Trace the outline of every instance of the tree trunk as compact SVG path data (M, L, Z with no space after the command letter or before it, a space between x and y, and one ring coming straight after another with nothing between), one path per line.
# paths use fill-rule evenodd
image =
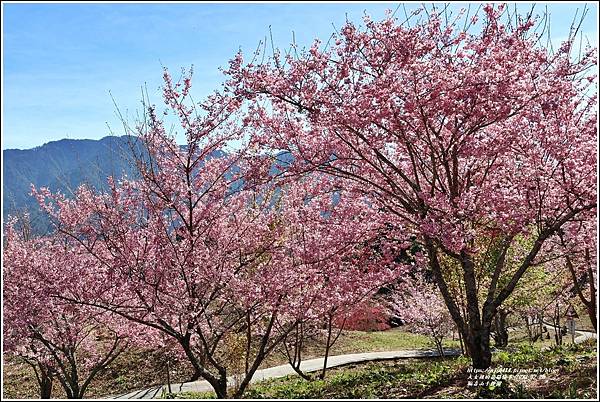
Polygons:
M68 380L70 391L70 396L68 392L66 393L69 395L69 399L83 399L83 394L80 390L78 383L73 383L72 379L71 381Z
M490 326L494 315L491 307L487 309L482 320L479 310L479 303L473 262L472 258L462 251L460 261L463 268L463 275L466 299L466 316L461 314L457 304L453 297L443 276L436 248L430 238L426 240L426 246L432 270L437 283L446 305L451 316L460 331L467 354L471 359L474 368L481 369L487 369L491 363L490 336Z
M434 342L437 350L440 357L445 357L445 353L443 347L443 339L434 339Z
M199 380L202 376L201 377L201 372L199 370L195 369L194 374L190 377L189 382L193 382Z
M217 397L217 399L225 399L228 397L227 392L227 379L225 378L220 378L220 379L217 386L212 385L214 389Z
M296 364L292 364L290 365L295 372L302 378L307 381L313 381L313 378L300 369L300 364L298 363Z
M579 279L571 260L567 254L566 258L566 263L572 278L575 291L586 308L589 317L595 331L597 332L596 298L596 292L594 274L592 267L589 251L589 248L585 248L585 259L587 266L587 278L590 289L590 296L589 300L584 296L582 287L579 283Z
M469 357L471 358L473 367L479 369L486 369L490 367L491 363L490 335L490 331L484 328L476 330L471 328L470 333L463 335L464 341Z
M227 399L227 378L225 369L221 367L218 367L219 371L219 375L217 376L209 372L203 368L192 350L190 343L190 335L189 333L184 337L178 339L178 340L195 371L193 378L196 377L205 379L213 388L218 399Z
M325 351L324 361L321 373L320 373L319 377L322 381L325 378L327 367L328 358L331 346L332 326L332 322L333 318L332 315L328 315L327 328L327 332L328 330L327 337Z
M597 317L596 312L595 299L592 299L590 305L586 306L587 307L587 311L593 327L594 331L597 332Z
M294 333L293 346L293 355L288 346L288 341L287 336L282 342L283 349L290 365L294 371L304 379L311 382L313 378L302 371L300 368L302 361L302 351L304 339L304 331L303 327L304 323L302 321L296 325Z
M553 323L555 335L555 342L557 346L563 345L562 344L562 339L563 335L562 333L562 329L560 326L560 310L558 302L555 306L555 310L553 318Z
M505 348L508 344L508 334L506 326L506 318L508 314L508 311L504 309L498 309L494 321L494 331L493 335L495 346L499 348Z
M169 359L167 359L166 364L166 373L168 392L170 395L172 392L171 386L170 371L170 363Z
M526 314L527 315L521 315L521 319L522 318L526 328L529 342L532 343L534 342L533 327L533 322L531 319L530 315Z
M596 289L594 275L588 247L585 251L585 256L587 263L588 277L588 281L590 288L590 299L588 303L585 303L588 313L590 319L593 326L595 332L597 332L597 317L596 294Z
M40 398L43 399L50 399L51 397L53 384L51 376L47 375L43 372L42 373L39 385L40 387Z

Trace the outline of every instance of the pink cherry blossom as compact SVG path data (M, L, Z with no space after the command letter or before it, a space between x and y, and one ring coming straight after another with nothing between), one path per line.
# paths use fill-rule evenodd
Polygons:
M542 22L527 18L509 22L506 8L489 4L476 16L447 20L431 10L418 22L402 23L390 16L381 21L364 20L364 29L348 22L325 48L317 43L307 52L292 52L285 65L268 59L259 65L244 65L241 53L228 69L230 92L247 101L245 123L252 132L252 142L265 150L291 152L295 162L288 172L291 176L319 172L335 178L336 187L362 196L377 214L370 219L390 228L389 237L403 241L412 236L420 243L448 308L462 335L475 366L486 369L490 363L489 337L494 316L527 270L548 249L543 245L565 226L587 214L596 216L597 176L597 136L596 49L584 48L580 57L574 57L573 36L555 53L543 47L534 29ZM463 315L444 278L448 258L458 264L466 287L460 298L467 300L467 311ZM514 270L507 269L504 258L523 236L534 238ZM491 264L484 297L479 299L476 274ZM501 256L490 262L489 256Z

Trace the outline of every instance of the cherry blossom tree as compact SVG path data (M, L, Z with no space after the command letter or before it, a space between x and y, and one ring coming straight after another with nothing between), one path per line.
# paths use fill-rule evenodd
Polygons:
M337 190L335 180L327 175L315 174L299 180L285 180L293 187L302 187L302 197L284 196L285 224L291 231L286 246L285 258L278 263L295 267L304 273L310 272L318 281L300 289L297 296L301 310L295 314L299 319L293 329L281 346L293 369L304 378L310 378L300 370L302 359L302 349L306 338L324 338L324 362L319 377L324 378L326 374L328 358L332 347L339 337L349 316L357 305L374 295L381 287L395 280L404 273L409 264L397 261L397 256L403 245L380 241L385 234L377 219L371 220L373 213L361 194L350 194Z
M126 326L106 314L82 305L73 305L57 297L67 288L80 293L83 289L76 272L96 264L90 258L67 248L54 238L24 239L14 228L14 221L7 228L3 258L4 320L4 349L33 368L40 390L40 398L51 398L54 379L58 380L68 398L79 399L83 397L94 378L111 364L128 345L129 340Z
M455 327L453 320L436 285L426 282L421 276L417 279L404 281L400 287L394 292L390 307L395 314L402 319L405 324L410 325L411 331L420 334L430 337L440 356L444 356L443 339L447 337Z
M328 271L327 277L322 286L317 297L313 298L306 312L302 314L293 331L289 333L282 345L282 349L292 368L305 379L311 379L301 368L303 347L308 338L323 344L323 366L318 377L321 379L325 378L328 360L332 348L346 327L347 322L356 318L358 308L363 315L375 312L381 314L385 309L375 307L370 298L383 286L393 281L405 271L399 265L389 270L382 270L378 267L369 267L364 261L352 260L347 259L341 266L341 270L337 269ZM380 316L374 318L361 316L365 320L378 320ZM381 264L382 260L377 260L377 264Z
M496 314L532 264L538 263L544 244L571 221L596 214L597 175L596 77L590 70L596 63L596 49L582 48L581 57L574 57L575 26L569 38L555 51L543 46L539 32L544 22L531 16L514 15L503 5L486 5L474 16L463 12L454 17L445 10L423 8L401 22L391 16L379 22L366 18L362 30L350 21L323 47L318 39L307 52L294 45L284 53L277 51L268 59L257 53L246 65L241 52L230 62L228 93L247 100L246 126L254 130L253 143L266 149L285 150L293 154L295 163L286 173L291 176L317 171L336 177L342 188L368 198L374 210L386 212L381 224L389 225L402 242L411 234L423 245L428 264L475 367L487 368L491 363L490 335ZM506 269L506 256L521 236L528 236L533 240L514 269ZM457 266L464 286L459 298L449 292L445 276ZM477 267L484 271L488 280L486 289L477 288ZM466 311L459 309L460 299L465 301Z
M345 292L356 292L393 276L393 248L379 248L377 253L365 251L370 241L379 235L377 220L366 219L374 215L365 199L335 187L329 178L308 177L303 180L273 180L270 173L273 168L272 158L243 145L233 149L227 146L234 141L244 143L243 131L237 121L239 99L217 92L198 106L190 101L190 75L175 83L165 70L164 98L168 107L161 113L155 106L148 106L146 117L132 128L139 178L116 181L109 179L110 192L98 192L88 186L80 187L72 200L43 188L33 190L40 204L51 217L58 231L69 243L82 249L100 266L86 272L88 291L84 299L77 294L63 295L64 300L105 311L170 337L177 342L196 371L196 376L209 382L219 398L241 396L261 363L307 315L316 315L345 297ZM184 129L186 141L182 147L165 127L170 118ZM352 282L360 274L361 282Z
M560 250L564 253L563 261L569 272L572 286L578 298L585 308L595 331L597 329L597 321L598 321L596 300L597 296L596 284L597 276L597 239L596 222L590 221L580 221L578 222L570 222L565 229L559 233Z

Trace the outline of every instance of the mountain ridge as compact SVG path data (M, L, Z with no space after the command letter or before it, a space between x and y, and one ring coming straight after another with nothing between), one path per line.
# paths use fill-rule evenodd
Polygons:
M69 197L83 183L87 183L99 190L107 190L107 176L112 176L117 180L125 176L134 177L136 173L132 150L138 139L133 136L107 136L100 139L63 139L49 142L37 147L26 149L3 149L3 175L2 191L3 217L5 221L9 215L20 215L27 212L38 227L37 231L44 232L49 223L47 216L40 212L35 198L30 195L32 184L38 187L47 187L53 192L60 192ZM270 170L271 175L276 175L291 162L291 156L284 152L276 154L276 160ZM223 155L226 151L218 150L214 154Z
M97 188L105 188L107 176L113 176L118 178L135 173L131 159L132 155L130 146L132 137L128 136L107 136L98 140L86 139L64 139L50 142L34 148L26 149L3 149L3 186L2 190L3 216L6 220L9 214L20 214L27 212L33 215L37 215L37 205L35 199L30 194L31 185L48 187L53 191L59 191L68 195L81 184L86 182Z

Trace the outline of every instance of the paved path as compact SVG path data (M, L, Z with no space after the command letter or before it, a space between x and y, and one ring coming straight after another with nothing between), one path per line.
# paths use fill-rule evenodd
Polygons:
M597 335L595 332L591 331L577 330L576 328L575 332L576 336L574 339L575 344L581 343L589 339L597 339ZM563 343L566 344L570 343L571 336L568 332L566 335L563 335ZM556 326L543 322L544 326L550 331L554 331L555 327ZM551 347L545 347L548 349Z
M399 350L397 351L361 353L333 356L329 356L327 367L330 368L361 362L396 359L411 358L438 357L437 351L429 350ZM259 370L258 369L252 379L251 383L271 378L278 378L297 373L287 364ZM136 391L114 397L117 399L150 399L161 396L163 392L167 390L167 385L160 385L154 387ZM203 392L212 391L212 388L206 380L183 383L171 384L171 391L175 393L192 391L193 392ZM323 358L318 358L301 362L301 369L305 372L312 372L320 370L323 366ZM597 339L596 333L589 331L575 330L576 334L575 343L580 343L591 338ZM445 351L446 356L455 356L460 354L460 350L450 349ZM551 325L543 323L550 331L555 328Z
M397 351L361 353L333 356L329 356L327 364L328 368L341 366L361 362L408 358L438 357L437 351L429 350L399 350ZM251 381L252 383L266 379L283 377L292 374L296 374L294 370L287 364L259 370L258 369ZM167 389L167 385L161 385L146 389L132 392L122 395L116 397L116 399L149 399L162 396L163 390ZM212 391L212 388L206 380L175 384L171 384L171 390L175 393L191 391L196 392L203 392ZM325 358L318 358L301 362L301 369L306 372L313 372L322 369ZM449 349L444 351L447 356L455 356L460 354L460 350L453 349Z

